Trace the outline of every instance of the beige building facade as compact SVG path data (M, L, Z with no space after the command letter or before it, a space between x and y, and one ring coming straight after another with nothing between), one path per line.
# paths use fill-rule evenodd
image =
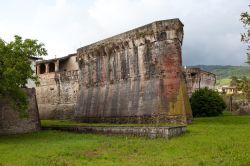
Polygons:
M36 64L36 71L40 84L36 88L38 106L41 119L72 119L73 117L77 99L77 94L79 89L78 78L78 64L76 60L76 54L71 54L65 57L39 61Z

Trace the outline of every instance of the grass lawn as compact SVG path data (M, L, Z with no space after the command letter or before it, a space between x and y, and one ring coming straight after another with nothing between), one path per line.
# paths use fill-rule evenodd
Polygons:
M95 165L99 166L108 165L186 165L231 165L235 166L240 165L250 166L250 116L236 116L224 115L224 116L209 118L195 118L193 124L188 126L188 132L182 136L173 138L169 140L161 138L155 139L140 138L136 137L114 136L72 133L56 131L42 131L30 134L7 136L0 136L0 165L23 165L27 166L50 165Z

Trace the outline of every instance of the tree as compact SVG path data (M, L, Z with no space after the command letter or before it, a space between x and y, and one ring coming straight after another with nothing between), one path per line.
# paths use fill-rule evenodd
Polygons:
M241 41L247 44L248 44L247 49L248 53L247 51L247 63L250 64L250 44L249 46L250 38L250 16L248 12L245 12L241 13L241 19L240 19L243 24L244 28L245 28L245 32L241 34ZM243 93L248 100L249 102L250 100L250 79L245 77L243 78L242 78L240 83L238 87ZM250 5L249 6L250 8Z
M231 78L230 86L234 86L239 87L240 82L241 84L241 79L237 78L239 77L233 76Z
M230 86L236 86L237 88L237 90L239 90L243 92L243 94L248 101L250 101L250 79L246 77L239 78L235 76L232 76L231 79L232 79L230 83Z
M220 97L219 93L210 89L206 88L201 88L203 89L196 90L192 95L190 99L190 102L194 118L195 117L202 117L213 116L217 116L221 114L226 107L225 103L221 97Z
M241 41L247 44L248 44L249 44L250 40L250 16L248 12L245 12L241 13L241 19L240 19L243 24L244 29L245 27L245 32L241 34ZM247 56L248 62L246 63L250 63L250 53L248 52L247 52ZM248 50L246 51L250 51L250 45L248 45L247 49ZM250 8L250 5L249 6Z
M245 97L249 102L250 100L250 79L246 77L243 77L240 81L239 86L238 84L237 88L242 91Z
M47 55L47 51L44 47L44 44L40 43L36 40L28 39L23 40L21 37L16 35L13 39L15 40L8 43L4 41L4 40L0 38L0 97L6 97L10 98L15 109L23 114L27 108L27 98L26 94L22 91L21 87L24 87L28 79L36 80L36 76L33 76L34 71L31 68L31 64L30 57L34 56L37 57Z

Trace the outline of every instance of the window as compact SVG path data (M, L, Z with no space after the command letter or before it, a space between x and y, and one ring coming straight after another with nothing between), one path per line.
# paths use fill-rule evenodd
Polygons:
M46 70L45 64L40 64L39 68L40 66L40 74L44 74Z
M55 64L53 63L49 63L49 72L55 72Z
M191 73L191 77L197 76L196 75L196 73Z

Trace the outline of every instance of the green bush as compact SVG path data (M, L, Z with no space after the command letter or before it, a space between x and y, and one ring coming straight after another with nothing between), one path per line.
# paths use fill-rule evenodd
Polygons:
M206 88L203 88L198 90L193 93L190 99L190 103L192 108L193 116L196 117L219 116L218 115L222 114L223 111L226 107L225 103L221 97L220 97L219 93L210 89Z

